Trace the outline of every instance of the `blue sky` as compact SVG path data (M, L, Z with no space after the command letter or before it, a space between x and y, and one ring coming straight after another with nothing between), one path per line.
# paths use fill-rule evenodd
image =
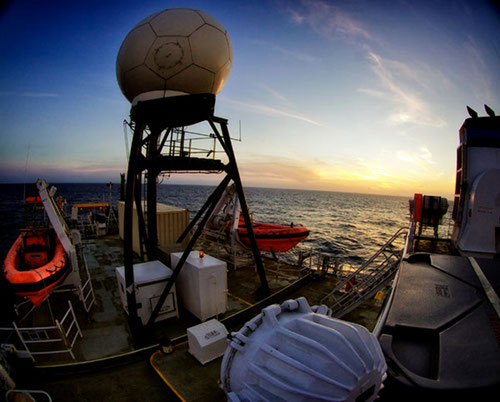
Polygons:
M49 182L82 182L119 181L119 173L126 171L126 153L122 122L129 117L130 105L121 93L116 81L115 62L119 47L129 30L144 17L166 8L183 7L199 9L215 17L227 30L233 43L234 59L231 75L217 98L216 114L229 119L233 136L238 136L239 120L242 127L242 141L234 144L244 185L402 195L410 195L415 192L449 196L453 192L456 148L458 144L458 129L467 115L464 106L469 105L484 115L484 102L500 113L500 10L490 1L329 1L325 0L281 1L122 1L97 2L27 1L19 0L7 3L0 15L0 182L31 182L42 176ZM172 183L215 183L222 177L181 175L167 179Z

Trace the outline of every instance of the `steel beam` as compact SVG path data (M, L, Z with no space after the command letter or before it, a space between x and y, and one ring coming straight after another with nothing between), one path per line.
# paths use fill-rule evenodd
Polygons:
M155 321L164 302L183 266L188 256L206 224L217 204L218 199L222 194L230 179L230 177L226 176L218 187L216 193L216 195L207 209L203 217L194 234L190 240L182 256L174 270L165 287L147 323L147 327L150 327Z

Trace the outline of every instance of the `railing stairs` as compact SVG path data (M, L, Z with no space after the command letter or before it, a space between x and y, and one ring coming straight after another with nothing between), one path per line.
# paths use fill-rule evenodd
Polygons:
M81 280L78 289L78 294L81 301L86 312L88 313L95 302L95 294L92 283L91 277L85 257L83 247L77 245L77 251L79 263Z
M339 318L351 311L383 289L392 279L397 271L404 249L396 248L393 243L398 239L406 235L407 228L401 228L370 258L357 269L350 271L351 272L340 279L334 289L332 290L322 298L321 303L329 306L333 312L333 316Z
M34 363L36 361L35 356L42 355L52 355L56 354L67 353L75 360L73 352L73 348L78 337L83 338L72 304L68 300L68 309L61 320L55 319L54 325L35 327L22 327L12 321L12 327L5 328L5 327L0 328L0 332L4 333L9 341L2 344L2 349L10 345L19 357L30 357ZM17 341L10 336L17 333Z

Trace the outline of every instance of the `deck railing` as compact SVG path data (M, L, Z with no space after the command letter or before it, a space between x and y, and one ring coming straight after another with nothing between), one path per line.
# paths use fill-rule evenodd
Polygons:
M54 325L35 327L24 327L18 326L14 321L11 328L1 327L0 331L12 334L16 334L18 342L9 342L17 345L16 351L20 357L29 357L35 362L35 356L68 353L75 361L75 357L72 350L78 336L83 338L72 304L68 301L69 308L61 320L55 320ZM22 349L17 349L20 345Z
M208 158L215 159L217 154L223 154L224 152L219 143L215 134L209 128L209 132L200 132L204 128L200 127L200 131L191 131L184 128L176 128L162 132L158 140L158 144L161 154L165 156L175 157L202 158ZM129 133L134 131L134 124L124 121L123 123L126 142L127 153L128 151L128 141ZM241 142L241 127L239 138L231 138L232 140ZM148 129L145 133L148 134Z
M52 402L51 396L46 392L42 390L37 390L15 389L9 389L5 394L5 401L13 401L17 400L24 401L40 401L47 400L48 402ZM35 400L34 395L38 396Z
M80 299L86 312L88 313L93 305L95 301L95 295L90 274L84 252L83 247L80 245L78 248L79 265L81 269L80 275L82 279L78 290Z
M363 264L359 268L354 270L349 274L341 278L333 289L321 299L321 303L329 306L332 310L334 316L339 318L346 314L368 299L374 296L379 290L383 289L396 273L404 250L394 247L394 242L398 239L406 235L407 229L401 228L371 257Z

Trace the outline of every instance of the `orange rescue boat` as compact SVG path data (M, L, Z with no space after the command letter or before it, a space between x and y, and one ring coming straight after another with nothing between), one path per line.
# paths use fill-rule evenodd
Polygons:
M61 283L69 272L69 264L63 247L53 230L43 229L25 229L20 235L9 250L4 263L3 273L16 295L27 297L36 307L40 306L57 284Z
M308 237L310 232L307 228L302 226L270 224L269 223L253 222L253 227L258 249L263 251L276 252L286 252L294 247L301 241ZM248 232L246 228L244 219L241 216L240 219L237 231L240 239L245 245L250 246L250 242Z

